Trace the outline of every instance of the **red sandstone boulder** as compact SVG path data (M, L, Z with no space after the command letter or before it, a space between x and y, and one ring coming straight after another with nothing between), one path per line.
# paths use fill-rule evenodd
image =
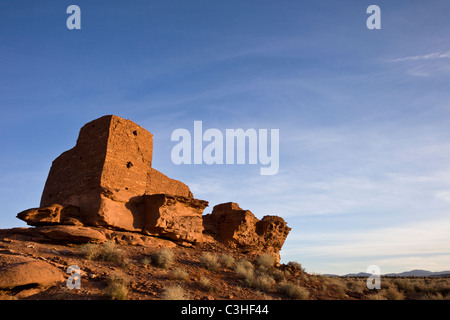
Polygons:
M225 244L230 247L246 251L261 252L272 254L278 262L280 259L279 252L291 228L288 227L284 219L276 216L266 216L260 220L255 217L251 211L242 209L235 203L230 202L214 206L211 214L205 215L203 218L205 233L212 235L216 240Z
M0 290L2 289L6 290L28 286L37 286L41 288L45 288L58 283L62 284L64 280L62 273L55 267L45 262L27 257L5 254L0 254Z
M203 242L203 225L202 214L204 209L208 206L208 202L201 200L185 197L162 194L145 195L145 226L143 232L147 234L169 238L176 241L195 242Z
M51 225L60 224L79 225L83 224L79 220L79 208L74 206L64 206L57 204L53 204L47 207L29 209L18 213L16 217L24 221L29 225L36 226Z

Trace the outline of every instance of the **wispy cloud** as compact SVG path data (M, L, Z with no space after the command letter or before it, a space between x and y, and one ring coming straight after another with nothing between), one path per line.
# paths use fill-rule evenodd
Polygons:
M433 60L436 59L446 59L450 58L450 52L444 52L446 53L439 52L429 53L431 54L422 55L410 56L398 58L388 61L391 62L396 62L415 61Z

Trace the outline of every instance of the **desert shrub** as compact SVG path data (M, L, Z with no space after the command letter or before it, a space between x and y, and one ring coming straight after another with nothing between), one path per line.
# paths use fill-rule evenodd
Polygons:
M141 261L142 264L146 266L150 264L151 264L151 258L147 257L144 257Z
M247 279L251 279L254 275L254 267L252 263L247 260L243 259L237 262L235 266L235 271L237 276L245 281Z
M173 286L165 287L162 297L163 300L187 300L188 296L184 289L180 286L179 285L175 285Z
M241 278L243 282L247 285L257 290L267 292L272 291L274 286L275 282L274 278L266 272L268 270L263 270L255 271L253 264L249 261L244 259L240 259L235 265L234 269L237 277Z
M269 292L273 290L275 282L273 278L266 274L257 274L259 275L254 275L245 279L245 283L249 286L257 290L265 292Z
M84 257L89 260L96 260L94 259L98 256L99 246L98 244L88 243L84 244L79 247L79 250Z
M346 286L348 290L354 291L357 292L362 293L367 287L366 279L348 279L345 283Z
M126 300L129 290L129 281L124 275L118 274L117 273L109 276L108 280L108 284L106 288L105 289L105 294L112 300Z
M293 261L289 261L287 265L290 266L294 267L294 268L304 272L305 270L299 262Z
M117 246L113 241L107 241L102 244L96 244L88 243L81 246L80 249L81 253L85 256L86 259L91 260L95 260L111 262L120 263L124 262L124 258L123 253Z
M415 281L411 279L394 279L393 282L397 288L399 290L404 292L405 293L413 293L416 291L415 288Z
M381 289L387 289L392 288L397 289L397 287L395 283L394 284L394 279L385 277L383 278L381 278Z
M416 279L416 281L414 283L414 290L417 292L422 292L426 291L426 287L427 287L425 283L424 279Z
M175 280L185 280L188 278L189 274L184 270L180 268L175 268L169 272L169 278Z
M307 289L299 285L293 283L287 282L285 282L279 285L279 292L287 296L292 299L300 300L304 300L308 299L309 295L309 293Z
M234 257L230 255L224 254L223 253L220 257L220 259L224 266L228 268L232 268L235 264L236 263Z
M207 292L209 292L214 291L215 287L214 286L209 279L205 277L201 277L199 281L199 284L202 289Z
M337 294L341 296L341 298L345 297L346 293L345 294L347 287L345 281L345 280L339 277L336 277L322 276L323 283L326 289L329 290L334 290Z
M426 293L421 295L419 299L422 300L450 300L450 294L444 295L442 293L438 292L436 293Z
M376 293L365 296L368 298L366 299L373 300L387 300L387 299L382 292L376 292Z
M151 255L151 263L155 266L161 268L166 269L170 267L174 261L174 254L172 250L168 249L162 249L157 252Z
M124 259L122 251L117 247L115 243L111 241L106 241L101 247L101 249L99 253L99 259L103 261L118 262L122 262Z
M258 268L262 269L260 270L265 270L269 269L273 267L275 262L274 257L269 254L265 254L258 256L258 257L256 261Z
M202 265L207 269L211 271L214 271L218 269L220 265L219 262L218 258L217 256L207 252L201 256L199 260Z
M379 289L377 293L369 295L367 297L372 300L401 300L405 299L403 293L399 292L397 288L392 286L385 289Z
M446 279L435 278L437 279L430 279L429 282L424 284L424 291L430 294L435 294L440 293L443 297L448 296L450 295L450 279L446 278Z
M278 269L276 269L272 272L272 276L273 278L276 282L280 282L285 281L285 273L282 271Z

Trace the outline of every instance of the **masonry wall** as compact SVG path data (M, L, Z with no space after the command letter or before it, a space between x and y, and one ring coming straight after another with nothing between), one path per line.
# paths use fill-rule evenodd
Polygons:
M95 194L99 195L99 189L104 161L106 156L110 116L105 116L84 125L81 129L75 147L63 153L53 161L44 189L41 199L40 207L44 207L54 203L79 205L84 201L90 202L95 200Z
M151 168L153 152L153 135L142 127L129 120L123 119L117 116L109 115L90 122L82 127L75 147L59 156L52 164L42 197L40 206L45 207L53 204L72 205L80 208L80 218L84 224L100 226L116 229L134 231L141 231L144 227L144 207L143 195L164 193L192 198L192 194L187 186L179 181L169 178L156 170Z

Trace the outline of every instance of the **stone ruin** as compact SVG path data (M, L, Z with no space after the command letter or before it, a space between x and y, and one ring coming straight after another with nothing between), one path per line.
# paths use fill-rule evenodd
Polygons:
M152 167L153 145L153 135L142 127L132 122L113 115L108 115L92 121L81 128L75 147L63 153L53 161L42 195L40 207L23 211L16 216L31 226L76 226L79 234L81 227L96 227L105 230L127 231L149 236L165 238L181 243L195 243L209 241L217 241L243 252L259 252L272 253L279 261L279 252L290 230L282 218L274 216L266 216L259 220L249 210L242 210L236 203L226 203L215 206L211 214L203 215L203 211L208 205L207 201L196 199L186 184L168 177Z

